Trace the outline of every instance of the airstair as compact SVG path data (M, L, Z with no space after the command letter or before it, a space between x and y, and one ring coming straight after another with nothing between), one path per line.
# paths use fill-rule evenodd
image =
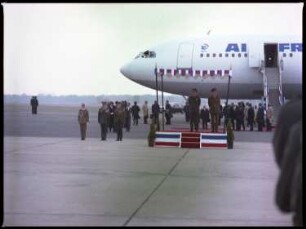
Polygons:
M261 72L263 75L263 79L264 95L266 102L266 109L268 108L268 104L272 105L273 111L273 116L272 125L275 125L277 120L280 109L284 102L283 96L282 85L282 81L283 63L281 59L277 67L264 67L264 61L262 61L261 68Z

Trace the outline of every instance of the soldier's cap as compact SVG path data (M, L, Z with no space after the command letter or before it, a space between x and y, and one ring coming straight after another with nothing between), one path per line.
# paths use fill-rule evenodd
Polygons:
M194 88L191 90L197 92L197 90L198 89Z
M216 88L212 88L211 91L212 92L216 91L217 89Z

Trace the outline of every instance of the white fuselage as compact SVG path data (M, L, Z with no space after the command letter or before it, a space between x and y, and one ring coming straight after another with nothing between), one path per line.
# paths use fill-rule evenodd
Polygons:
M260 70L264 67L274 68L281 71L283 95L288 99L294 96L302 93L302 46L301 37L245 37L241 36L213 37L208 36L203 38L170 41L153 47L147 50L151 53L141 54L130 62L121 68L121 73L130 79L140 84L156 90L156 78L155 69L157 69L157 86L159 90L175 94L186 95L190 94L192 88L197 88L201 97L208 97L210 93L211 88L216 87L221 98L225 98L227 93L229 74L231 78L229 97L231 99L260 99L263 95L263 75ZM272 54L272 59L268 56Z

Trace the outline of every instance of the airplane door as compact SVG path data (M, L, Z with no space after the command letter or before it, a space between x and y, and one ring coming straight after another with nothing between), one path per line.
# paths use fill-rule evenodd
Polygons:
M192 68L192 61L194 45L193 43L180 43L178 52L177 67L178 68L184 69L187 68L189 69Z
M264 48L265 62L265 67L277 67L278 57L278 44L274 43L275 44L264 44Z

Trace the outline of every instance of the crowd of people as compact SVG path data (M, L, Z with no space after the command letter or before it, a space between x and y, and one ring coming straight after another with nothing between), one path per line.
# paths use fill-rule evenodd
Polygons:
M212 93L208 100L208 106L204 105L200 110L200 98L197 94L197 90L193 88L192 95L188 99L184 107L185 119L186 122L190 122L190 130L193 131L195 125L196 132L198 129L198 125L201 120L202 124L202 129L204 130L208 129L208 123L212 124L211 125L212 132L217 132L218 128L221 124L221 120L223 117L226 126L228 121L230 121L234 130L237 131L246 130L246 126L252 132L257 125L258 131L262 131L265 126L267 131L272 131L273 109L271 105L269 105L267 111L264 107L260 102L257 108L257 105L254 106L250 103L239 102L238 104L231 103L230 105L226 106L222 106L220 103L220 99L217 93L217 89L213 88L211 91Z
M107 133L113 132L117 133L117 141L122 141L123 135L123 129L125 128L127 132L129 132L133 123L133 126L138 126L140 117L140 112L142 112L143 124L148 124L148 118L150 117L153 123L157 123L159 119L159 115L161 111L159 104L155 101L151 108L151 115L150 115L148 103L146 100L140 109L139 105L135 101L132 107L129 102L125 101L107 102L103 101L101 106L98 112L98 122L100 126L101 132L101 140L104 141L107 139ZM80 125L81 140L85 140L86 136L87 128L87 124L89 121L89 113L84 104L82 104L80 109L78 113L78 121ZM172 116L171 106L169 102L170 101L166 101L165 111L166 125L170 125Z
M201 100L196 89L194 88L186 103L184 108L185 114L185 120L190 123L190 131L198 131L200 122L202 120L202 130L208 130L208 123L211 123L211 132L218 132L218 128L221 124L221 119L224 118L225 126L229 120L232 124L234 130L238 131L242 130L245 131L248 126L252 132L256 124L259 131L263 131L263 127L266 127L267 131L272 131L272 126L273 110L271 106L265 111L264 107L260 104L254 107L249 103L240 102L236 105L232 103L231 105L222 107L216 87L211 90L211 95L208 99L208 108L204 105L202 109L200 109ZM151 112L146 100L141 107L135 101L133 105L126 101L117 101L115 102L103 102L98 112L98 121L101 131L101 140L106 141L108 132L113 132L117 133L117 141L122 141L124 127L128 133L131 129L131 125L138 126L141 112L142 112L143 122L144 124L148 124L148 118L152 119L152 123L157 124L162 110L156 100L151 107ZM85 140L86 136L87 124L89 121L89 116L88 111L85 107L83 103L78 115L78 120L80 125L81 135L81 139ZM171 120L173 116L172 107L167 99L165 106L164 114L165 116L165 125L171 125Z

